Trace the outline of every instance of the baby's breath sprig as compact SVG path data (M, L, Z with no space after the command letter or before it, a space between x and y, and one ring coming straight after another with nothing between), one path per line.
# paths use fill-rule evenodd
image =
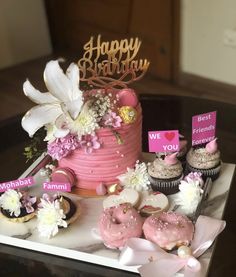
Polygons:
M98 122L99 121L100 121L104 115L110 111L112 107L111 102L111 96L106 94L101 91L100 93L99 91L91 98L93 99L92 104L93 102L93 108L97 115Z

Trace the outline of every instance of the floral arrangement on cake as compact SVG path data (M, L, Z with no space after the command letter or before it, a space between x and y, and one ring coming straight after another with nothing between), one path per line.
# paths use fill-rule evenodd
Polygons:
M38 105L28 111L22 120L22 126L28 132L31 137L42 127L46 128L47 134L44 140L48 142L47 150L49 155L54 159L59 160L78 148L81 148L89 154L103 146L96 134L96 131L101 128L110 128L116 137L119 144L122 143L118 130L121 124L128 124L132 123L136 120L137 112L135 107L127 106L122 106L119 95L123 95L121 89L118 94L116 90L102 89L86 91L79 90L79 69L77 65L73 63L69 66L65 75L60 67L58 61L54 60L49 62L46 66L44 73L44 79L48 92L43 93L34 88L28 79L24 84L23 88L25 95ZM130 90L131 95L133 90Z

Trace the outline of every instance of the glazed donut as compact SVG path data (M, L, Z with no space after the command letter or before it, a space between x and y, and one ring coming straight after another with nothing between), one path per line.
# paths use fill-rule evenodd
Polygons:
M171 250L175 247L178 247L182 245L188 245L192 241L194 230L194 226L192 222L184 215L172 212L162 212L161 214L149 216L145 221L143 225L143 231L146 239L151 241L155 243L165 250Z
M108 208L104 210L100 218L99 223L99 227L100 235L103 240L104 244L109 248L115 249L116 248L122 248L125 244L128 239L134 237L141 237L142 233L142 229L143 221L142 217L139 214L129 203L125 203L117 206Z

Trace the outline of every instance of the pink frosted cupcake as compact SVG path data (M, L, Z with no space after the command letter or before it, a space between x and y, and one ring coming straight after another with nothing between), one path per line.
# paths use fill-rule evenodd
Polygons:
M179 134L179 150L177 154L177 158L179 159L182 164L183 168L184 168L186 163L187 147L188 142L187 141L183 135ZM167 155L169 155L173 152L160 152L155 155L159 158L163 158Z
M220 151L218 150L218 146L215 137L215 139L205 145L201 145L195 146L191 148L187 155L187 161L186 168L187 172L199 172L201 173L204 180L208 177L212 178L212 180L216 180L219 177L221 165L220 155Z
M181 163L177 158L177 153L173 153L173 154L168 155L163 158L159 157L154 160L153 162L148 165L148 170L149 178L151 185L152 189L155 191L159 191L165 194L171 194L175 193L179 191L179 184L183 177L183 168Z

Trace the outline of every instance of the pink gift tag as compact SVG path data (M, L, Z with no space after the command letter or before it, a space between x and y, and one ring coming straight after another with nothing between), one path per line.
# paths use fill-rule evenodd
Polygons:
M211 112L194 116L192 118L192 146L209 142L215 138L216 120L216 111L212 112Z
M21 179L5 182L6 183L0 183L0 192L4 192L8 190L9 189L16 189L24 187L26 187L30 186L34 184L34 180L33 177L29 177Z
M179 151L179 134L178 130L168 130L166 131L149 131L148 134L149 148L149 152L175 152Z
M71 192L71 185L68 183L52 182L44 182L42 186L42 189L48 191L62 191Z

